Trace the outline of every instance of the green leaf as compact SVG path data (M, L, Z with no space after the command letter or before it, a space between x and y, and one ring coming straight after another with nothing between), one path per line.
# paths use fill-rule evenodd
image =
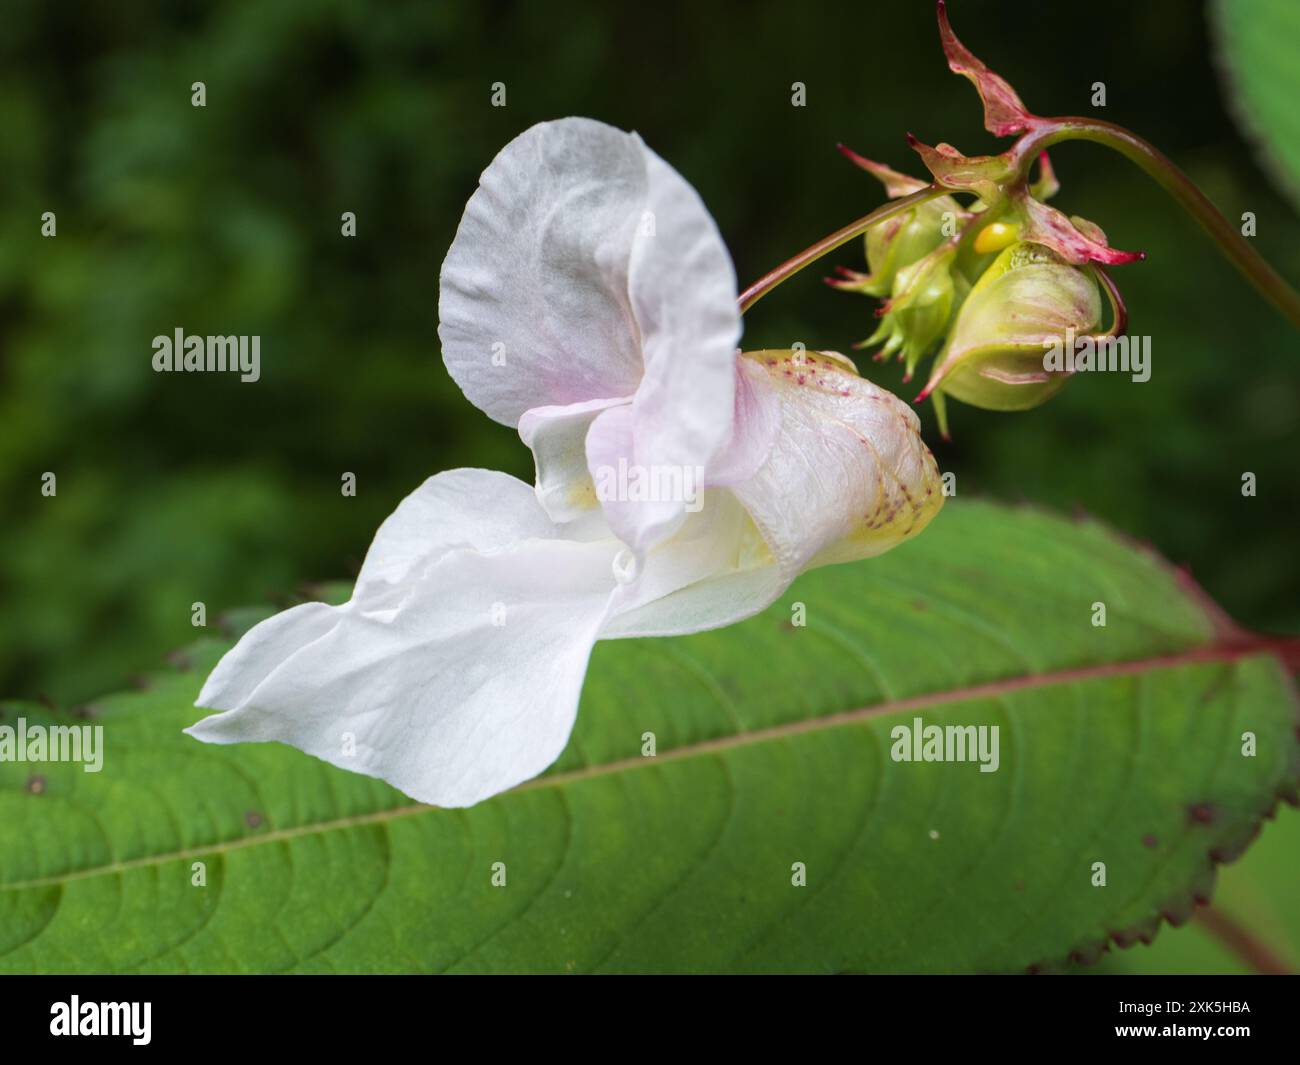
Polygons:
M1162 933L1152 944L1109 955L1096 971L1113 973L1132 972L1187 974L1296 972L1300 967L1300 895L1295 886L1300 876L1300 811L1281 809L1276 824L1270 823L1242 860L1227 868L1221 876L1212 906L1182 928Z
M464 812L422 808L374 780L342 772L282 745L205 746L182 735L197 688L227 642L207 639L143 690L104 699L83 712L105 729L104 771L0 762L0 969L10 971L351 971L616 970L1007 971L1060 966L1154 933L1163 914L1181 920L1211 890L1215 864L1239 854L1279 796L1294 795L1300 761L1295 694L1274 645L1230 629L1170 567L1091 522L1075 523L1031 510L953 501L924 535L879 560L810 573L767 613L727 630L682 638L600 643L592 661L576 732L561 762L544 777ZM913 722L999 727L1000 768L985 774L975 762L894 762L890 729ZM5 721L81 723L65 714L7 704ZM645 733L655 734L657 756L641 756ZM1106 886L1092 886L1096 862L1105 863ZM1245 732L1255 734L1256 755L1242 756ZM494 863L504 863L506 886L493 886ZM1096 603L1106 604L1106 626L1093 625ZM796 862L806 870L806 886L794 886Z
M1219 65L1236 120L1254 143L1263 164L1296 206L1300 206L1300 114L1294 103L1300 95L1300 66L1295 59L1295 43L1300 37L1300 6L1292 0L1214 0L1210 7L1219 53Z

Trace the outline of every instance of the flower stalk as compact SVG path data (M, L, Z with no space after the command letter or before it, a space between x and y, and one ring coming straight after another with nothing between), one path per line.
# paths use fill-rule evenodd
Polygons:
M945 194L947 190L935 183L925 187L911 194L889 202L822 239L768 272L741 293L739 299L740 311L745 313L764 296L803 269L855 238L862 236L871 227L904 213L914 207Z
M1294 325L1300 328L1300 294L1268 262L1199 189L1183 170L1157 148L1133 132L1113 123L1081 117L1061 117L1046 120L1044 125L1023 139L1024 163L1026 169L1037 152L1051 145L1070 140L1082 140L1100 144L1119 153L1139 167L1202 227L1228 261L1270 302Z

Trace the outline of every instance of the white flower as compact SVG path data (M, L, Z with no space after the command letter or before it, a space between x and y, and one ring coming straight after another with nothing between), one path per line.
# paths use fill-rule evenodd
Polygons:
M862 379L837 355L783 351L738 353L740 321L733 267L717 228L693 188L634 135L576 117L534 126L505 147L480 178L441 272L440 331L447 367L468 398L496 420L516 426L537 460L537 488L496 472L463 468L434 476L400 504L378 531L347 605L301 604L256 626L217 664L197 704L223 710L186 730L209 743L281 740L341 767L380 777L419 800L446 806L467 806L537 775L559 756L573 727L590 650L597 639L686 633L729 624L765 608L807 567L877 555L925 526L941 504L937 472L909 407Z

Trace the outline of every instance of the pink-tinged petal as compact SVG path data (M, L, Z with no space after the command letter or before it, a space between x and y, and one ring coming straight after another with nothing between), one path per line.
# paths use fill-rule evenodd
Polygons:
M653 225L639 229L629 263L629 292L644 354L645 373L631 404L636 463L644 466L686 469L705 467L706 473L732 436L736 397L736 346L741 330L736 279L729 254L712 219L696 192L675 170L646 148L647 214ZM671 526L656 520L641 524L640 545L652 543L651 526L662 536Z
M996 136L1005 136L1024 132L1038 122L1037 117L1029 113L1013 88L1000 76L993 72L958 40L949 23L944 0L938 0L937 12L941 41L950 68L953 72L966 77L976 88L984 104L985 127Z
M660 465L707 465L730 437L735 385L734 350L741 329L734 268L715 224L692 187L637 137L587 119L566 119L533 127L508 145L485 172L470 202L442 272L440 336L448 369L471 401L498 420L514 425L529 408L576 405L605 397L633 395L633 434L642 461Z
M927 187L927 183L892 169L886 165L866 158L843 144L837 144L837 148L842 154L856 165L878 179L884 187L887 196L892 199L912 194Z
M1036 199L1022 188L1012 196L1023 220L1020 236L1022 240L1034 242L1050 248L1071 264L1080 265L1091 261L1109 265L1122 264L1145 259L1145 253L1122 251L1108 247L1105 235L1098 226L1080 219L1082 225L1077 225L1060 211Z
M514 426L526 409L633 393L644 369L628 288L630 259L647 207L649 188L645 148L637 137L588 119L572 118L535 125L505 146L480 177L479 186L468 203L440 275L439 330L446 367L471 402L498 421Z
M186 731L202 740L217 743L280 741L341 767L384 779L417 800L445 806L467 806L536 775L558 757L572 728L589 654L617 594L612 565L620 546L614 539L580 541L532 535L549 524L527 485L503 494L496 473L456 470L450 487L438 476L425 483L403 519L430 519L428 556L413 560L407 534L378 536L371 557L373 574L405 575L402 596L390 596L378 610L357 597L343 607L297 608L254 627L222 661L202 689L198 704L226 711L203 719ZM449 550L441 527L454 528L456 541L473 526L477 506L463 512L464 490L476 481L499 504L510 494L514 510L499 509L465 545ZM502 546L501 528L513 516L519 536Z
M586 118L567 118L534 126L506 144L479 178L442 267L438 303L438 332L447 369L471 402L496 420L511 426L531 407L560 406L634 392L642 372L641 350L628 300L628 262L645 207L647 191L645 152L639 138Z
M748 360L733 356L737 363L732 435L711 463L658 463L637 436L634 409L624 405L602 411L592 424L586 439L586 473L610 529L639 555L674 534L690 514L699 510L704 488L729 485L747 479L764 463L777 436L780 420L780 404L767 388L756 387L754 369Z
M737 355L737 375L733 434L708 471L707 485L712 486L729 486L750 479L766 461L779 433L781 418L780 400L767 385L765 372L751 359Z
M525 412L518 423L521 440L533 451L536 468L536 497L552 521L562 523L576 520L600 504L588 468L586 450L587 433L597 416L610 408L629 405L632 399L628 397L594 400L562 407L538 407Z
M643 453L636 438L636 419L633 406L620 406L602 412L593 422L586 438L587 466L606 520L615 535L640 555L675 531L685 518L687 508L700 498L704 490L704 468L702 464L658 463Z
M851 372L842 360L827 353L805 353L801 362L786 351L748 353L766 372L765 383L781 401L782 429L766 463L752 478L732 489L753 519L776 562L788 580L811 566L870 557L885 551L924 528L942 504L937 467L920 437L918 418L900 399Z

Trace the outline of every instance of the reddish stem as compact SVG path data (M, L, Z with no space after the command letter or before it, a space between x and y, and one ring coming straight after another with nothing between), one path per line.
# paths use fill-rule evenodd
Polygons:
M825 255L865 232L873 226L943 194L947 191L933 184L916 192L885 204L870 213L829 235L762 276L739 296L741 313L746 312L763 296L793 275Z

